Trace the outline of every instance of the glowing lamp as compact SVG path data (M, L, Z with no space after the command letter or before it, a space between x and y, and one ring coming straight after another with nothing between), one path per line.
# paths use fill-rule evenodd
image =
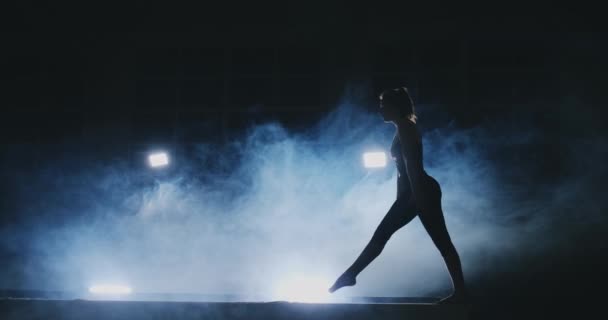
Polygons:
M384 152L366 152L363 156L364 166L367 168L376 168L385 167L387 162L386 155Z
M157 153L154 153L149 155L148 159L149 163L150 166L154 168L161 167L168 165L169 161L168 156L165 152L161 152Z
M125 295L129 294L133 291L130 287L122 285L104 284L106 285L95 285L90 287L89 290L90 293L102 295Z

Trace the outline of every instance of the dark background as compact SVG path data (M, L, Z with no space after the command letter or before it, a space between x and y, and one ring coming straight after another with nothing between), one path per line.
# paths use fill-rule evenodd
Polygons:
M596 16L575 8L546 9L480 8L446 8L427 10L407 6L287 5L283 7L231 6L170 7L148 4L91 7L71 4L21 2L5 13L2 34L2 80L0 138L4 151L23 148L43 155L58 148L76 145L93 150L103 157L121 149L124 153L150 143L187 143L228 141L249 125L273 119L294 130L305 128L325 115L340 100L349 84L361 89L354 92L373 109L375 96L384 88L407 85L417 103L431 109L438 106L457 127L473 127L485 120L518 113L547 136L540 154L545 161L542 180L563 175L559 154L570 145L603 141L606 136L605 115L606 37ZM570 239L572 247L549 265L542 258L532 263L527 273L490 273L473 285L478 300L485 302L529 302L590 301L606 287L605 239ZM18 215L10 198L10 187L4 184L0 221L5 227L27 218ZM13 156L2 152L3 175L10 175L9 159ZM4 261L19 262L14 253L0 252ZM35 165L36 159L20 159L23 170ZM592 188L603 190L603 179Z

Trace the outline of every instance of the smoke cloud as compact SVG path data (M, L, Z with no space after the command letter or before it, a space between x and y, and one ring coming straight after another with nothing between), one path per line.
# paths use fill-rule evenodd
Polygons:
M345 101L310 129L294 132L273 121L250 128L228 144L197 144L187 160L182 158L170 174L156 177L147 167L135 168L122 156L99 158L95 153L79 152L70 144L33 150L24 145L6 147L3 159L5 198L3 209L12 217L3 225L0 247L10 263L0 279L0 287L57 290L81 290L95 283L112 282L128 283L137 292L273 295L280 284L298 277L315 277L327 280L327 287L357 256L396 197L396 171L390 162L388 168L368 170L362 167L362 153L370 149L388 152L395 129L354 101ZM581 143L550 137L531 120L518 115L487 120L474 127L462 128L449 121L433 127L428 126L436 111L419 105L426 171L438 180L443 190L443 207L450 234L461 255L466 278L473 283L487 275L525 268L528 260L562 250L575 237L602 232L606 223L600 209L605 201L593 187L607 171L597 163L605 156L605 143L598 139ZM357 286L337 291L339 296L418 296L450 291L451 283L441 257L417 218L393 236L381 255L359 276ZM594 165L595 173L584 169Z

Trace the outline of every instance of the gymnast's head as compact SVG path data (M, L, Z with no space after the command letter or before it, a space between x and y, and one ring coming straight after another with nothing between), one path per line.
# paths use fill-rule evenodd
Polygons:
M407 119L415 123L417 119L415 112L414 105L410 95L406 87L398 87L400 88L389 89L382 92L379 96L380 108L380 112L385 122L394 122L401 119Z

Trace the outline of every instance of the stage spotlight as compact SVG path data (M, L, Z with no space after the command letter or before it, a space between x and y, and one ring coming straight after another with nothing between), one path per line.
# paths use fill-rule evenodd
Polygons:
M122 285L106 284L102 285L95 285L90 287L89 290L90 293L102 295L127 295L131 293L133 291L130 287Z
M387 162L386 158L386 154L383 152L366 152L363 156L364 166L367 168L376 168L385 167Z
M331 299L330 295L326 289L331 285L330 282L325 279L317 277L295 276L294 277L286 279L277 286L275 293L276 299L292 302L304 302L308 303L317 302L326 302Z
M169 164L169 159L167 153L163 152L159 152L157 153L153 153L148 156L149 164L150 166L154 168L161 167L165 166Z

